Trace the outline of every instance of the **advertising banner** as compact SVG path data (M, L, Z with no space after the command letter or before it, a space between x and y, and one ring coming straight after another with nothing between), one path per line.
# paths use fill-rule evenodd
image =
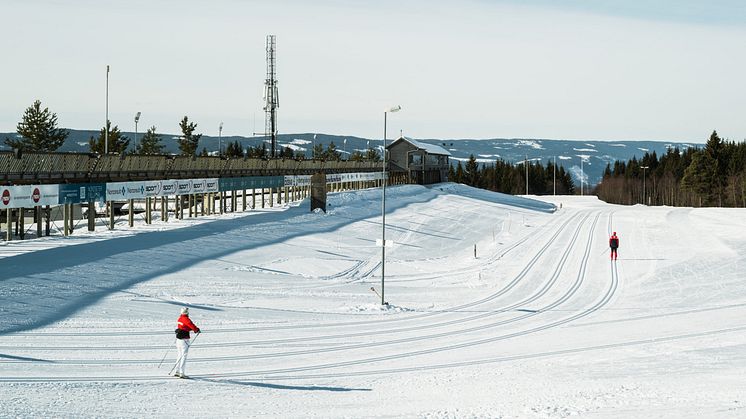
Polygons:
M100 183L95 184L59 184L59 204L72 203L101 202L105 201L106 184Z
M9 208L30 208L35 206L58 205L59 197L59 185L24 185L20 186L4 186L0 187L0 209Z
M311 177L310 175L291 175L287 176L284 176L284 186L306 186L310 185Z
M219 178L219 190L221 191L238 190L264 188L278 188L285 185L285 176L247 176L249 177L226 178Z
M142 182L114 182L106 184L106 200L113 201L135 199L142 199L148 197L160 196L162 186L161 181L144 181Z

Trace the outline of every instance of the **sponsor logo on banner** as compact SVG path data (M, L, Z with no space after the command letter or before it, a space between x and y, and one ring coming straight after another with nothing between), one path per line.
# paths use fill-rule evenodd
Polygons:
M38 203L41 197L41 194L39 189L37 188L35 188L31 196L34 203Z
M7 189L5 189L2 194L2 201L3 205L7 205L10 203L11 195L9 190Z
M172 181L165 181L161 182L161 190L160 194L164 196L171 195L175 194L177 187L175 186L177 186L176 182Z
M86 188L84 187L80 187L79 196L81 201L84 201L86 197Z

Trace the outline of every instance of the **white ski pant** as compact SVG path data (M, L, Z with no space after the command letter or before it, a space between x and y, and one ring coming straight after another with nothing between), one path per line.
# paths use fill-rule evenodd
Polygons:
M176 373L181 374L185 374L185 368L190 341L189 339L177 339L176 344L178 352L178 356L176 364Z

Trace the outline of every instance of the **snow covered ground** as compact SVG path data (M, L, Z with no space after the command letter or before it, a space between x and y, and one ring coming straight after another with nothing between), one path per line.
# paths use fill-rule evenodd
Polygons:
M430 187L402 186L387 189L387 237L396 243L386 251L385 308L371 288L381 292L381 250L374 245L381 233L380 189L329 194L329 213L308 213L308 203L103 232L0 245L0 417L545 417L746 417L746 210L628 207L604 204L592 197L536 197L562 207L553 213L550 205L452 184ZM192 381L167 376L175 358L173 330L180 306L189 306L192 320L203 329L191 350L187 371ZM620 260L610 263L606 242L611 231L620 233Z

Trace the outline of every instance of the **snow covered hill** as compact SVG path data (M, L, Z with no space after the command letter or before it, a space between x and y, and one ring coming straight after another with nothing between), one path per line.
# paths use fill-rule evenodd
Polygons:
M512 197L453 184L425 187L410 185L387 189L387 238L395 242L386 252L385 298L391 305L381 306L381 249L375 245L381 234L380 189L330 194L328 214L308 212L308 203L120 230L5 244L0 250L0 416L49 417L444 417L742 417L746 411L746 287L743 282L746 269L746 211L739 209L703 209L607 205L591 197ZM173 329L181 306L190 306L191 318L203 330L190 351L187 369L192 381L167 376L175 358ZM621 236L620 260L610 262L606 243L612 230Z

